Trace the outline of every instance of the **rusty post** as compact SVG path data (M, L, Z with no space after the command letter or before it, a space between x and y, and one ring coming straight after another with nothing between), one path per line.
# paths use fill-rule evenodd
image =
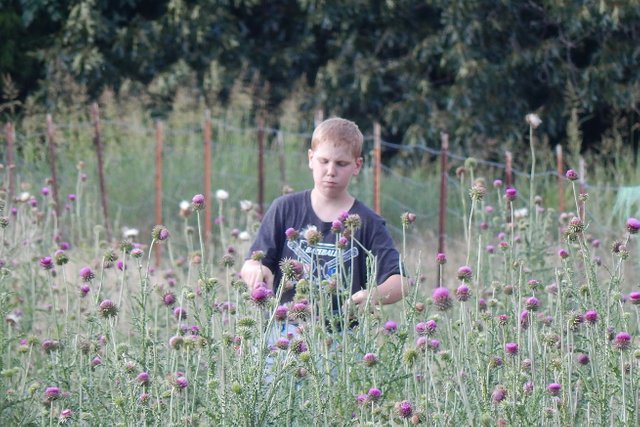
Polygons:
M104 172L103 152L100 127L99 107L97 103L93 103L91 109L91 113L94 130L94 144L97 156L99 185L102 207L104 224L108 241L111 241L111 229L108 217L108 200L106 190L106 184Z
M564 212L564 171L563 164L564 166L563 157L563 152L562 147L559 143L556 147L557 173L558 200L558 208L560 213Z
M12 201L15 194L15 181L14 172L15 166L13 154L14 156L15 129L12 122L8 122L5 126L5 133L7 142L6 165L8 176L8 194L7 200Z
M47 138L48 146L49 160L51 172L52 192L54 204L54 212L59 219L60 213L59 196L56 169L55 140L55 130L51 114L47 114L46 117Z
M585 174L586 170L584 157L583 159L582 155L579 159L579 196L585 195ZM579 210L578 214L580 219L584 222L586 220L585 215L585 203L583 200L579 200Z
M264 189L265 177L264 164L265 128L264 130L265 122L261 112L258 117L257 141L258 143L258 183L257 181L258 194L257 199L258 197L258 213L262 215L264 207Z
M448 158L449 138L447 133L443 132L441 135L441 153L440 151L441 163L440 190L439 201L439 218L438 241L438 253L445 253L446 224L447 206L447 193L448 171ZM441 270L439 267L437 275L437 283L442 283Z
M205 242L209 243L212 237L212 205L211 207L212 191L212 134L210 110L206 109L203 127L204 139L204 180L203 184L205 201L205 207L204 211L205 219Z
M163 124L160 120L156 121L155 143L155 162L156 166L155 173L155 221L156 225L162 224L162 184L163 166L162 162L163 156ZM161 246L157 245L155 249L155 262L157 268L160 265L161 259Z
M278 131L276 136L277 140L277 144L279 155L280 180L281 184L281 188L283 188L287 185L286 174L286 153L283 133L282 131Z
M505 180L506 188L510 188L513 184L512 173L512 154L510 151L506 151L505 154L506 165L505 168Z

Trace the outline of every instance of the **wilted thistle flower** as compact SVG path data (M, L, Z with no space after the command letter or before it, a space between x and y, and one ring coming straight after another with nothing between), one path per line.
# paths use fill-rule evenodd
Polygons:
M107 318L116 316L118 312L118 309L114 302L108 299L104 299L99 305L99 309L100 313L103 318Z
M168 230L165 226L161 225L155 225L152 230L152 238L157 241L163 241L168 239L170 235Z
M203 209L204 208L205 200L205 196L202 194L197 194L192 197L191 206L195 211L199 211Z
M539 127L542 122L542 121L538 115L534 113L530 113L525 116L525 119L527 123L532 129L537 129L535 128Z
M81 267L79 274L81 278L84 282L88 282L92 280L95 276L90 267L86 266L82 268Z
M457 275L458 279L464 282L470 281L473 275L471 267L465 265L458 268Z
M565 175L567 179L571 181L575 181L578 179L578 175L576 171L572 169L570 169L566 171Z
M1 216L3 217L0 217L0 228L2 228L3 229L8 227L9 223L9 218L5 216Z
M580 218L576 217L573 217L570 221L568 227L568 231L571 233L578 234L583 232L585 228L585 226L583 222Z
M113 262L117 260L118 256L113 249L108 249L103 256L103 264L104 268L111 268L113 264Z
M361 217L357 214L349 214L348 216L343 222L346 227L352 231L358 230L361 225Z
M538 298L532 296L532 297L527 298L525 302L525 306L527 310L534 311L534 312L538 310L539 306L539 302Z
M250 258L255 261L262 261L265 257L265 252L260 250L256 251L253 251Z
M502 385L497 385L494 389L491 396L492 401L497 404L498 403L502 402L506 397L507 393L507 389Z
M472 200L482 200L486 193L486 187L481 183L475 182L469 191L469 194Z
M284 258L280 261L279 265L285 279L286 280L298 280L302 278L304 271L304 267L301 262L291 258Z
M463 302L464 302L468 300L470 295L470 291L469 287L465 284L461 284L457 289L456 292L456 297L458 301Z
M394 408L396 413L402 418L407 418L411 417L413 413L413 409L411 403L407 400L402 400L404 401L397 402L395 403Z
M445 311L451 308L452 304L448 289L443 287L438 287L433 291L432 295L432 299L436 307L441 311Z
M52 353L50 352L57 351L60 347L60 342L56 340L46 339L42 341L41 346L43 350L47 353Z
M501 314L496 317L496 318L500 326L505 326L507 323L509 318L508 315L505 314Z
M249 200L240 200L239 205L240 203L240 207L243 212L248 212L252 210L253 206L253 202L252 202Z
M547 391L553 396L558 396L560 393L561 389L561 385L559 383L555 383L555 382L547 385Z
M376 365L377 361L378 361L376 355L373 353L366 353L363 357L363 361L366 366L371 367L375 365Z
M513 342L510 342L505 344L505 352L511 355L516 355L518 352L518 344Z
M627 229L630 234L637 234L640 229L640 220L632 217L627 219L626 226Z
M54 268L53 260L50 256L46 256L42 258L41 258L39 262L41 267L45 270L50 270Z
M273 291L262 284L257 286L251 293L250 296L251 300L258 306L264 306L273 295Z
M181 348L184 342L184 338L183 337L179 335L174 335L176 336L172 336L169 340L169 346L172 348L177 350Z
M630 334L626 332L619 332L615 337L613 345L615 349L622 350L626 350L630 347L631 343L631 338L632 338Z
M522 329L526 329L529 327L530 321L529 317L529 313L527 310L523 310L520 315L520 325Z
M506 200L511 201L515 200L517 197L517 191L515 188L511 187L510 187L505 190L505 196Z
M177 306L179 307L175 307L173 311L173 315L177 320L186 319L187 317L187 311L183 307Z
M222 258L220 262L220 263L223 267L228 268L232 267L235 263L235 259L233 255L229 254L225 254Z
M179 215L184 218L186 218L190 216L192 212L192 203L191 203L186 200L184 200L180 202L179 207Z
M216 191L216 199L219 201L223 201L228 199L229 197L229 193L226 191L222 189L220 189Z
M401 215L401 221L404 226L407 226L415 222L416 218L416 214L411 212L406 212Z

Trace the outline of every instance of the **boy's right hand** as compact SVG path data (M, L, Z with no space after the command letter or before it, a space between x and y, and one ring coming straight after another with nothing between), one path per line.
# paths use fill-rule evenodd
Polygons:
M264 266L258 261L249 259L245 261L241 269L240 274L241 278L247 285L249 291L253 291L259 284L263 286L266 284L266 288L273 289L273 282L274 278L273 274L269 268Z

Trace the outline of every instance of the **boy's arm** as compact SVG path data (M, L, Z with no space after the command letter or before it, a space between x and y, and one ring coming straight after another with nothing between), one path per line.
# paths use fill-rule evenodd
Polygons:
M273 289L273 284L274 276L270 269L262 264L259 260L248 259L244 263L240 272L241 279L247 283L249 291L251 291L256 288L256 284L260 282L265 282L268 289Z
M364 289L357 292L352 295L352 301L358 305L366 303L370 291L371 293L370 304L379 304L383 305L388 304L392 304L401 300L407 295L409 290L408 281L407 277L403 278L400 274L394 274L389 277L382 283L377 286L370 289Z

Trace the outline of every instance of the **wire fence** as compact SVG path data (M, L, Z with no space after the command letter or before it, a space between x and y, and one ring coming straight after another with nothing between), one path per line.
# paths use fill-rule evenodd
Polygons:
M94 168L93 176L105 175L103 189L98 189L98 178L95 182L96 203L104 210L104 223L116 227L141 220L150 221L151 199L155 207L154 222L166 221L165 217L174 215L180 202L207 188L208 206L212 206L213 188L231 188L237 200L248 199L257 201L261 211L287 186L299 190L312 185L305 167L311 133L256 125L247 126L219 118L209 118L209 131L205 122L182 126L171 126L165 123L159 131L159 122L148 124L118 120L99 119L47 125L47 117L43 117L41 130L16 129L11 122L4 125L4 147L1 159L5 166L4 185L11 199L21 190L15 186L30 180L45 180L60 171L59 182L49 180L56 191L57 187L73 190L75 184L74 163L83 154L85 162ZM405 212L414 212L430 235L447 235L460 227L466 213L463 200L472 184L467 177L461 180L455 169L463 166L468 158L461 154L460 147L434 147L423 144L406 145L385 141L376 133L365 135L367 165L353 184L354 194L385 217L393 235L399 238L401 231L400 215ZM564 176L562 153L556 150L557 168L531 172L511 167L511 153L505 152L505 162L477 158L475 169L489 181L499 177L509 186L517 179L525 195L532 176L549 196L548 206L559 211L573 208L568 182ZM588 181L585 164L581 164L579 187L581 193L596 193L600 199L596 204L606 206L600 211L587 210L588 219L595 229L605 230L613 226L615 216L636 215L640 209L640 185L619 186ZM431 158L426 172L418 166L409 170L390 166L381 161L380 152ZM152 171L136 171L136 164L162 171L154 180ZM204 171L202 163L213 156L213 171ZM105 151L102 165L92 157L101 149ZM207 132L211 135L209 155L204 150ZM149 194L155 192L155 198L138 196L138 203L134 194ZM442 159L448 167L440 170L436 159ZM212 219L216 214L208 210L207 218ZM206 224L208 234L215 224ZM129 195L121 195L123 187ZM443 214L447 220L443 227Z

